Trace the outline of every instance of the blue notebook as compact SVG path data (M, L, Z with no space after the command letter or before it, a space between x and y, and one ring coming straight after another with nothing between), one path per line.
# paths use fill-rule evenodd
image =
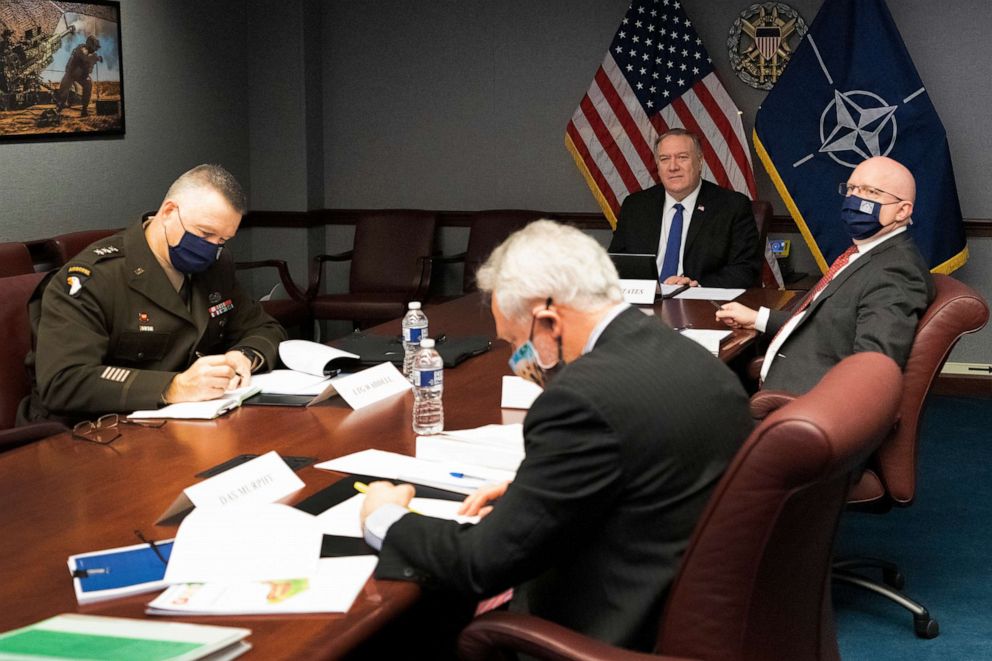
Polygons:
M84 604L111 598L126 596L165 588L164 576L167 562L172 550L173 540L156 542L155 546L162 558L147 543L70 556L68 562L78 603Z

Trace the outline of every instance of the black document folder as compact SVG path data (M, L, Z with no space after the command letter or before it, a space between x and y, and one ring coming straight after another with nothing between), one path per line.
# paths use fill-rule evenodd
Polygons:
M352 334L334 343L336 348L359 355L361 365L367 367L386 362L391 362L398 366L403 366L404 351L401 339L397 336L376 335L362 332ZM485 336L446 337L442 335L435 347L442 358L445 368L453 368L468 358L486 352L491 347L491 340Z

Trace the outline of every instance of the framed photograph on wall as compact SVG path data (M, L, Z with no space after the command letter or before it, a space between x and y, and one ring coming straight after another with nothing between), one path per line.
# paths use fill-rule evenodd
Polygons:
M120 2L101 0L86 2L63 2L59 0L0 0L0 140L35 139L41 138L60 139L124 134L125 129L120 10Z

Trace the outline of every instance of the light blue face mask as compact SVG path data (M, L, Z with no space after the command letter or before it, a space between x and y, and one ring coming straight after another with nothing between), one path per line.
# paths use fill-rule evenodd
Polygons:
M539 355L533 341L534 328L537 317L533 317L528 340L513 352L508 362L510 369L519 377L532 382L543 388L548 384L564 365L561 338L557 338L558 348L558 359L555 364L547 367L541 364ZM546 304L546 309L550 307L552 300L548 298Z

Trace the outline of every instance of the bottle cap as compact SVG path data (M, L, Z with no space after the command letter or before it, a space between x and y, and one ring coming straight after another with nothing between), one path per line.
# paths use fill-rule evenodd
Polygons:
M420 343L421 349L430 349L435 347L435 340L431 338L422 338Z
M421 303L418 301L411 301L408 305L408 309L412 310L416 310L421 308Z

